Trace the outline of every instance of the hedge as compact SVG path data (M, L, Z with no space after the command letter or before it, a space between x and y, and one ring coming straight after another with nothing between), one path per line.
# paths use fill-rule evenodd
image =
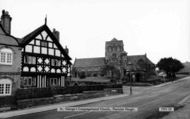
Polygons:
M120 84L114 85L116 84L111 84L113 85L99 85L83 86L78 86L66 87L62 87L46 88L37 88L23 89L19 89L16 91L16 95L15 95L17 100L26 99L37 98L52 97L54 95L62 94L61 95L67 94L71 94L82 93L84 91L102 90L109 88L122 88L122 85Z
M0 97L0 108L3 107L16 105L16 103L15 96L6 96L4 97Z

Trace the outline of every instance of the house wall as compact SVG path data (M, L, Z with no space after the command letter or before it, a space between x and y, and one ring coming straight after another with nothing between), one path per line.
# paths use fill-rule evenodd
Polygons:
M11 80L12 82L12 94L14 94L17 88L18 89L20 86L20 79L21 63L21 49L19 47L11 46L0 45L0 49L3 48L8 48L12 50L13 52L13 58L12 65L8 65L0 64L0 79L7 78Z

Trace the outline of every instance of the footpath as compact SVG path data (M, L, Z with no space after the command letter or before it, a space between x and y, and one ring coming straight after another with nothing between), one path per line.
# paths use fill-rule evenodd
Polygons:
M170 113L166 116L165 116L161 119L190 119L190 95L186 97L181 101L180 100L179 105L183 105L184 107L180 109Z
M170 113L162 118L163 119L190 119L190 95L188 96L187 96L177 104L185 107L181 108L180 109ZM186 80L184 79L186 78L183 79L182 80ZM181 81L181 78L180 80L178 81Z
M0 113L0 118L8 118L10 117L22 115L34 113L45 111L52 110L56 109L60 107L67 107L81 105L95 102L107 100L118 98L124 97L129 95L127 94L120 94L122 95L118 95L103 97L91 99L88 99L80 101L65 102L61 103L48 105L44 106L34 107L21 110L19 110L4 112Z

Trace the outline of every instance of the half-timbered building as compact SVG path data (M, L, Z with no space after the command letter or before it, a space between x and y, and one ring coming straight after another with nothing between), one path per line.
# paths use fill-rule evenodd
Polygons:
M21 87L24 88L30 88L35 87L39 88L52 87L63 87L68 84L66 83L69 81L71 66L70 57L68 54L68 49L62 47L59 41L59 32L54 29L52 33L45 22L45 24L35 30L27 35L22 39L20 41L20 45L22 48L22 54L21 81Z

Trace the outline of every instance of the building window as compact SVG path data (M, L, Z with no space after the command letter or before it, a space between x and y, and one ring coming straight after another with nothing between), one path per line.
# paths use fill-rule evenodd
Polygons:
M49 55L54 55L54 49L50 49L49 47Z
M46 47L48 46L48 43L45 41L41 41L41 46Z
M38 45L40 45L40 41L38 40L36 40L36 45L40 46ZM40 34L39 37L41 37Z
M1 79L0 82L0 96L4 96L11 95L11 92L12 84L11 80L7 79Z
M58 50L56 50L55 54L56 52L56 56L60 56L60 51Z
M26 45L25 50L27 52L32 52L32 45Z
M24 87L29 87L36 86L36 78L34 77L23 77L23 81L24 79L23 83Z
M58 86L58 79L56 78L50 78L50 86Z
M61 65L61 61L57 59L56 61L55 59L55 66L60 66Z
M30 56L25 56L24 59L24 63L31 64L36 64L36 57Z
M34 46L34 53L40 53L40 47L38 46Z
M48 44L49 48L52 48L53 46L53 45L50 41Z
M42 54L47 54L47 48L42 47Z
M61 66L61 61L57 59L51 59L51 66Z
M1 55L1 62L4 63L5 63L6 59L5 61L6 57L6 53L2 52Z
M0 64L11 65L12 65L13 55L13 54L12 50L5 48L4 48L0 50Z

